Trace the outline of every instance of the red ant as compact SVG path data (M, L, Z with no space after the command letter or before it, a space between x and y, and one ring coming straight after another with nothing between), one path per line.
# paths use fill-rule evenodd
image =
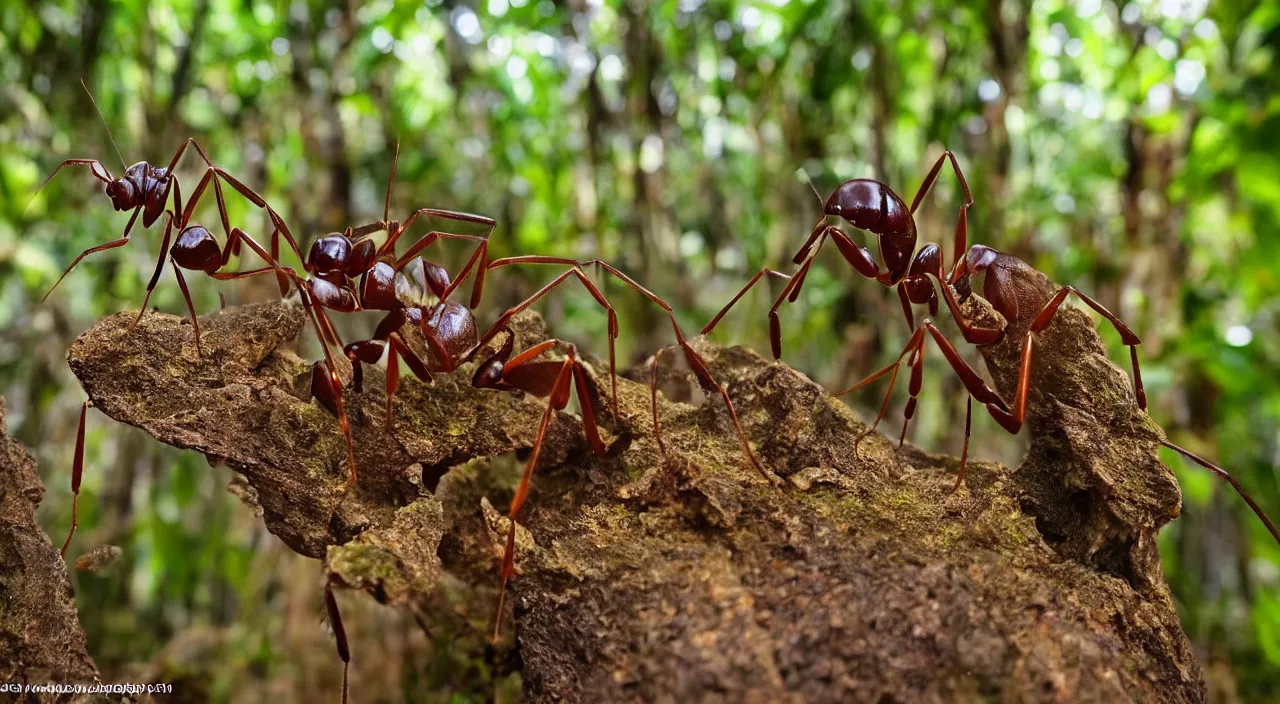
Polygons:
M148 228L164 214L168 218L156 268L148 284L142 306L130 329L134 329L145 313L152 293L162 273L167 252L174 263L176 277L192 316L197 352L200 353L199 327L189 291L180 269L203 271L212 275L226 265L231 255L239 253L241 241L249 241L241 230L231 228L220 182L225 181L258 207L264 208L279 232L298 250L284 222L269 206L263 198L219 167L215 166L195 139L190 137L178 148L167 167L158 167L143 161L127 167L120 178L113 177L109 169L98 159L76 158L64 160L36 191L42 190L68 165L88 165L93 176L106 184L105 191L116 211L134 211L120 238L87 249L74 259L41 300L45 300L68 274L86 257L95 253L123 246L129 242L133 226L141 214L143 227ZM224 253L208 231L198 225L188 226L189 220L212 178L214 184L219 212L228 241ZM184 208L181 186L174 169L188 146L192 146L209 168ZM124 160L92 95L82 80L82 84L123 164ZM278 234L273 233L273 251L270 257L258 246L251 247L273 266L278 256ZM171 249L169 245L175 213L181 213L178 239ZM166 209L172 192L172 211Z
M342 398L342 384L330 346L342 349L352 360L375 354L373 345L344 345L326 311L347 312L383 310L395 313L411 307L400 299L410 295L411 279L402 273L409 270L419 290L430 288L444 306L448 296L479 262L472 295L473 304L478 301L487 262L487 243L497 223L486 216L428 208L417 208L403 224L388 218L400 151L397 144L384 204L384 219L370 224L317 238L302 259L306 278L276 265L273 256L263 255L271 265L263 268L213 276L225 280L275 272L280 280L292 280L320 340L325 360L315 362L312 369L311 395L338 418L347 446L349 475L343 489L353 486L357 478L353 436ZM443 268L424 262L418 254L440 239L458 239L479 243L457 280L451 282ZM411 224L420 216L431 216L484 225L487 229L483 235L467 235L433 230L418 239L403 256L396 258L395 244ZM284 234L292 246L293 241L284 222L262 201L271 214L275 229L272 234L273 255L277 252L277 234ZM412 366L421 360L407 356L410 351L401 338L388 332L394 354L405 355ZM386 230L388 237L381 247L376 247L369 234ZM413 366L415 373L428 371L425 366ZM373 362L382 353L378 346ZM240 232L249 243L252 239Z
M670 316L677 343L703 389L723 397L749 462L766 478L773 479L754 456L727 391L713 378L706 363L686 340L669 304L616 268L601 260L582 262L567 258L534 255L505 258L488 263L487 270L520 264L560 264L569 268L523 301L503 312L483 336L477 339L475 322L468 308L443 300L450 287L447 272L427 263L416 284L402 272L396 272L394 282L378 282L379 296L402 302L381 321L372 340L351 343L344 348L354 367L352 386L357 392L363 390L360 363L376 363L389 346L386 380L388 432L393 432L393 399L399 384L399 359L403 358L418 379L430 383L433 372L447 372L472 359L500 334L507 334L501 347L479 364L471 382L478 388L518 389L549 400L509 512L510 525L501 567L501 585L493 638L497 639L506 587L514 572L514 545L516 518L526 498L549 423L555 411L564 410L574 388L581 408L584 430L594 452L603 457L613 450L601 440L597 422L599 389L578 358L575 346L553 339L543 341L513 356L515 338L509 326L512 319L565 281L575 277L607 312L613 411L618 412L615 344L620 329L615 309L583 269L596 264L664 309ZM658 352L653 363L651 398L655 435L660 451L665 451L661 438L657 401ZM405 304L406 296L391 293L415 289L419 291L429 288L439 301L434 306ZM418 330L427 341L427 360L410 347L401 333L406 324ZM559 346L567 350L564 360L545 360L541 357ZM312 386L322 403L335 396L328 388Z
M823 215L792 261L801 266L793 276L763 268L701 331L707 334L750 287L766 274L788 281L769 311L770 337L774 358L781 357L781 334L777 311L783 300L795 301L816 255L829 236L855 271L886 286L896 286L906 319L914 332L897 360L836 395L850 393L888 374L891 382L875 421L858 440L873 430L885 414L901 361L907 359L912 371L900 445L916 406L922 380L926 333L932 338L968 391L964 446L959 474L953 492L964 480L974 398L1011 434L1019 433L1025 418L1035 335L1047 328L1068 296L1073 294L1111 323L1130 350L1135 400L1140 410L1147 409L1136 347L1142 340L1120 319L1096 301L1069 285L1047 295L1031 282L1034 268L1017 258L980 244L967 249L967 211L974 201L954 154L948 151L938 158L909 207L887 184L871 179L852 179L839 186L823 204ZM927 317L915 327L911 304L928 304L931 316L938 313L937 284L965 340L978 346L998 343L1008 329L1026 329L1013 408L991 390ZM949 159L964 194L955 232L956 260L949 275L945 275L942 249L932 242L915 252L918 237L913 215ZM960 299L971 295L970 276L985 273L983 295L1006 320L1006 328L983 328L970 325L960 311ZM1161 443L1225 479L1243 498L1280 544L1280 533L1235 479L1220 467L1164 439ZM885 267L882 271L866 248L855 244L837 225L824 225L827 216L838 216L853 226L878 236Z

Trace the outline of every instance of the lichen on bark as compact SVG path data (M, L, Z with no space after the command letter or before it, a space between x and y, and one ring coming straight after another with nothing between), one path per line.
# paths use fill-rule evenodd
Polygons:
M1033 396L1033 451L1017 470L971 461L966 487L949 494L959 462L870 435L855 455L852 443L864 428L850 410L800 373L743 349L695 342L729 390L760 459L786 482L780 489L764 481L746 461L721 403L660 403L665 452L653 440L647 387L619 379L619 412L601 418L607 433L631 438L614 457L593 456L573 416L558 414L518 531L519 576L511 584L504 646L483 656L520 669L528 701L746 700L751 701L1203 701L1205 688L1154 559L1154 531L1177 513L1178 491L1155 456L1150 423L1125 394L1127 379L1105 359L1088 317L1068 312L1045 333L1063 351L1043 355L1048 375ZM507 524L500 510L511 496L495 458L530 444L544 402L517 394L471 388L469 365L428 385L409 380L398 395L395 436L387 434L380 371L368 370L364 393L346 396L356 435L361 482L344 496L343 440L332 417L298 393L308 365L287 349L303 319L295 307L282 303L235 308L203 319L205 357L196 357L188 325L171 316L152 314L130 335L127 313L105 319L79 339L69 354L73 369L100 410L174 445L196 449L241 474L269 529L302 554L326 558L329 578L414 612L429 627L442 622L481 652L496 594L497 560ZM1065 397L1084 388L1111 406L1085 414ZM999 346L986 353L1001 392L1008 394L1006 357ZM538 319L522 317L521 347L543 334Z

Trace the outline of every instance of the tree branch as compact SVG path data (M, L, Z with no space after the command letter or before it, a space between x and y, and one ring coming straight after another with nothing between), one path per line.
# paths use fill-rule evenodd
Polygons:
M1039 385L1032 400L1035 437L1029 458L1018 470L972 461L966 487L948 494L959 462L870 435L856 457L852 444L863 428L848 408L796 371L746 350L696 343L731 394L761 460L788 482L782 490L764 483L744 459L722 405L714 398L699 406L661 402L665 455L652 439L646 386L620 379L620 414L601 419L608 432L634 438L614 458L592 456L573 417L559 416L518 532L518 562L504 647L485 649L505 520L492 506L506 503L511 489L498 480L506 461L472 462L528 445L544 402L470 387L470 365L429 385L407 380L398 399L396 440L386 435L379 373L366 373L366 393L346 396L356 433L360 482L343 498L343 441L333 417L294 393L308 365L281 347L298 335L302 315L286 303L242 307L202 319L206 357L196 357L189 326L170 316L150 313L135 333L126 335L129 313L105 319L76 341L69 356L73 368L98 408L173 445L198 450L239 472L270 529L303 555L326 555L331 579L413 610L430 630L446 624L462 635L454 643L504 667L518 662L527 701L703 700L709 697L780 701L950 701L980 696L1020 701L1204 701L1205 689L1152 554L1155 529L1176 514L1177 492L1149 442L1153 426L1133 405L1124 374L1105 360L1088 317L1068 312L1045 333L1065 344L1042 359L1069 380ZM1091 540L1103 547L1122 545L1146 557L1116 561L1066 548ZM1085 412L1055 394L1090 388L1112 405ZM986 352L1002 390L1009 374L998 346ZM542 334L536 316L523 317L521 348ZM435 488L422 474L444 476Z

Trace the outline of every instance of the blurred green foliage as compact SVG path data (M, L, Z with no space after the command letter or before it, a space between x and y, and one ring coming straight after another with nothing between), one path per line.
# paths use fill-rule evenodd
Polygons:
M87 259L43 305L39 299L79 251L117 236L124 222L82 167L64 174L33 200L39 182L65 157L97 157L115 171L117 158L77 79L84 76L127 160L165 164L183 138L194 135L216 161L268 198L303 238L379 218L395 142L404 144L392 217L424 205L483 213L499 219L493 253L607 257L667 298L694 331L761 266L782 267L820 213L805 178L825 193L847 178L874 175L909 196L944 147L956 151L978 201L970 215L970 239L1013 252L1054 277L1091 293L1140 331L1152 414L1182 443L1230 467L1272 515L1279 515L1280 316L1280 147L1280 2L1064 1L506 0L347 4L250 0L57 0L0 3L0 382L15 433L37 452L51 490L42 518L55 536L69 524L68 468L80 393L63 360L68 343L97 317L140 304L160 235L138 230L135 244ZM94 416L91 423L83 524L72 553L106 542L121 544L126 557L106 576L79 576L78 597L94 654L107 676L118 676L212 629L219 675L202 686L219 702L259 693L332 691L334 665L320 628L315 568L287 555L223 489L229 475ZM1166 568L1187 628L1220 701L1274 701L1280 694L1280 551L1235 495L1171 455L1185 490L1185 515L1161 535ZM895 299L832 255L811 275L800 303L783 311L787 360L833 389L881 365L907 338ZM932 367L913 440L938 452L958 450L961 389L942 368ZM626 358L637 361L672 339L657 310L614 284ZM543 308L558 333L602 353L605 317L580 290L551 298ZM950 252L958 189L946 173L918 219L923 237ZM767 294L759 291L718 328L717 338L765 348ZM509 305L555 273L534 268L494 273L483 309ZM221 286L193 281L200 308L272 296L270 281ZM1016 462L1019 445L985 419L974 430L978 456ZM268 229L260 213L233 196L230 218L261 237ZM182 310L168 274L151 302L164 311ZM446 701L455 685L424 684L412 697ZM392 682L441 682L430 670L400 671ZM440 260L455 267L467 252L442 246ZM190 185L199 174L193 154L179 171ZM879 402L873 392L852 402L867 410ZM412 643L382 660L406 662Z

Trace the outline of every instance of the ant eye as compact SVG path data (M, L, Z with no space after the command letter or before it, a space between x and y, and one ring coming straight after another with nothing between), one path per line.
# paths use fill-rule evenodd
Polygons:
M832 211L836 214L840 214L842 211L842 206L838 204L834 204L832 207Z

